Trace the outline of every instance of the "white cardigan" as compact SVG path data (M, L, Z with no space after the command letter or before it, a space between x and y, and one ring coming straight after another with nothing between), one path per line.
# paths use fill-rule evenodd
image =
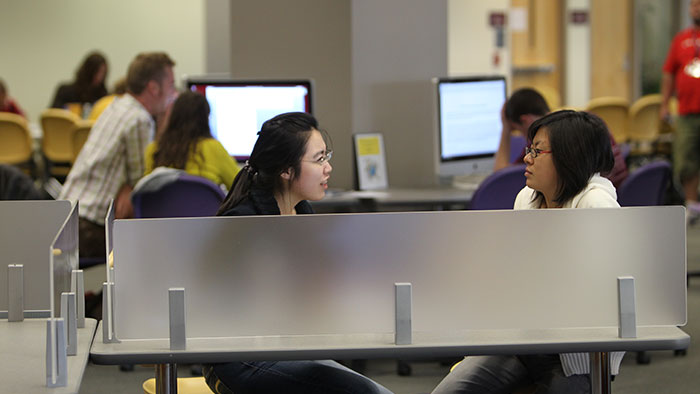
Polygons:
M570 200L563 204L562 208L608 208L620 207L616 200L616 190L612 183L607 179L595 173L591 178L585 189ZM589 353L563 353L559 355L563 370L566 376L590 373ZM533 202L536 191L526 186L517 195L514 205L514 209L539 209L538 202ZM610 352L611 374L617 375L619 372L620 365L625 352Z

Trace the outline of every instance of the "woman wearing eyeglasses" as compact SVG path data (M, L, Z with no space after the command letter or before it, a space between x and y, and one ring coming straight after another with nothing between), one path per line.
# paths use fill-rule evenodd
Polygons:
M263 124L249 160L234 180L232 188L219 210L219 215L230 216L253 215L288 215L313 213L308 200L319 200L324 197L332 168L329 162L332 154L328 147L325 133L319 130L315 117L305 113L287 113L276 116ZM390 394L388 389L330 359L315 361L252 361L205 365L203 371L208 385L214 392L222 394L281 393L345 393Z
M597 208L618 207L615 188L611 182L599 174L609 171L615 165L607 127L598 117L584 112L570 111L558 111L550 114L533 122L528 131L528 140L533 142L526 150L524 161L526 165L526 185L515 198L514 209L570 208ZM509 393L521 387L535 384L537 394L581 394L590 392L590 375L589 357L587 353L566 353L568 354L476 356L467 357L455 367L434 390L432 394L463 393ZM618 373L624 352L612 352L611 357L611 370L614 375Z

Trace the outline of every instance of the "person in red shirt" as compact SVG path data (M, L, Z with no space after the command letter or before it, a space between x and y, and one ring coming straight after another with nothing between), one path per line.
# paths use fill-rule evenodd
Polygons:
M15 102L14 100L10 98L7 92L7 88L2 80L0 80L0 112L5 112L14 113L19 115L25 117L24 113Z
M660 115L663 120L669 117L669 100L674 91L678 99L678 114L676 133L673 148L674 176L676 180L680 182L684 193L690 220L700 215L700 203L698 203L698 188L700 180L700 6L700 0L691 0L689 10L694 25L678 33L672 41L663 69L661 89L662 99Z

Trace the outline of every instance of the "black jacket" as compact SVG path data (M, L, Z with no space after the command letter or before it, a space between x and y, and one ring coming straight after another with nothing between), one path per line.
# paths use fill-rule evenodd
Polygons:
M266 191L258 189L253 189L246 198L237 205L221 214L220 216L238 216L261 215L281 215L277 202L272 194ZM310 214L314 211L307 201L303 200L295 206L296 214Z

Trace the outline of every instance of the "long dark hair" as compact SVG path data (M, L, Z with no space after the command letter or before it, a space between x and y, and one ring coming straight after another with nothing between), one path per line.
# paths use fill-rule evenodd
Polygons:
M105 84L107 73L107 60L100 52L92 52L86 57L81 65L76 72L74 85L78 97L81 102L92 102L101 96L106 95L107 90ZM93 85L94 78L103 64L105 67L105 78L97 85Z
M232 188L216 214L220 215L234 207L247 197L249 193L253 188L265 190L273 194L282 190L283 186L280 175L285 171L291 168L293 171L291 181L299 176L301 169L301 159L305 153L306 145L313 129L318 130L318 122L312 115L300 112L293 112L278 115L264 122L258 134L258 138L247 163L234 179Z
M181 94L174 103L172 109L169 121L164 131L157 141L157 148L154 154L154 167L162 166L180 169L184 169L188 160L195 152L199 139L212 137L209 124L210 107L205 97L199 93L188 91Z
M554 202L560 205L568 201L585 189L592 176L596 173L604 173L610 171L614 165L614 157L610 141L609 132L604 122L596 116L588 113L569 110L562 110L547 115L533 122L528 131L528 140L532 141L540 128L545 128L548 134L553 162L558 178L558 185ZM541 200L545 197L538 191L532 201Z

